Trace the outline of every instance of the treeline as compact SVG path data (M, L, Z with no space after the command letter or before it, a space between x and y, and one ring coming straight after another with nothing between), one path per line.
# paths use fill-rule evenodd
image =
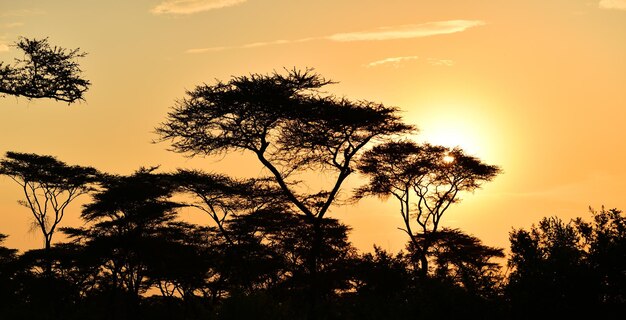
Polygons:
M481 245L480 240L459 230L445 229L430 234L429 267L425 276L419 261L420 252L410 240L403 252L391 253L376 247L373 253L360 253L348 240L349 227L334 219L324 218L321 227L324 239L317 258L315 284L311 283L311 242L314 232L304 217L293 212L272 189L258 188L258 181L251 185L196 171L157 173L152 169L142 169L129 176L101 174L94 171L89 183L92 199L82 210L83 227L60 229L70 241L18 254L16 250L0 246L0 314L3 319L283 319L388 319L432 317L450 318L515 319L592 316L602 318L622 318L626 305L626 217L616 209L593 212L590 223L579 218L566 223L557 218L545 218L528 230L520 229L510 232L510 255L504 269L491 258L503 256L502 250ZM209 227L182 222L177 216L179 208L194 206L218 219ZM53 191L60 198L62 190L48 191L37 185L39 196ZM194 197L197 201L186 202L178 199ZM28 155L33 162L42 156Z

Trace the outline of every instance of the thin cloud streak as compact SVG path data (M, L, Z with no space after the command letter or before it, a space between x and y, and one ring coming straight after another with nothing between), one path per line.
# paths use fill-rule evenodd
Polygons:
M402 39L407 39L454 33L461 32L473 27L485 25L485 21L475 20L451 20L449 21L443 21L420 24L389 27L384 27L369 31L342 33L335 34L327 37L329 40L341 42L356 41L376 41Z
M157 15L164 14L168 14L187 15L205 11L229 7L241 4L248 0L165 0L150 10L150 12Z
M451 20L412 25L406 25L400 26L379 28L374 31L368 31L348 33L339 33L328 36L320 37L311 37L294 40L280 40L265 42L259 42L247 44L239 46L223 47L195 48L186 50L185 53L195 53L212 52L233 49L244 49L283 44L300 43L316 40L327 40L335 42L368 41L374 41L417 38L423 37L461 32L473 27L485 25L485 21L475 20Z
M408 61L421 59L417 56L402 56L398 57L391 57L379 60L374 61L363 65L368 68L377 67L387 65L389 65L395 68L399 68L403 63ZM455 62L453 60L445 59L426 58L421 60L433 66L442 66L449 67L453 66Z
M285 40L278 40L266 42L257 42L243 45L239 46L225 46L205 48L199 48L189 49L184 52L194 54L197 53L214 52L227 50L234 49L246 49L263 47L273 45L277 45L293 43L299 43L314 40L314 38L306 38L302 39L293 41Z
M400 66L401 62L412 60L416 60L420 57L416 56L403 56L401 57L392 57L379 60L371 62L365 65L367 68L375 67L383 65L390 64L394 67L397 68Z
M599 7L603 9L605 9L626 10L626 0L601 0L599 3Z
M428 58L427 61L430 64L434 66L443 66L450 67L454 65L456 63L452 60L448 59L440 59Z

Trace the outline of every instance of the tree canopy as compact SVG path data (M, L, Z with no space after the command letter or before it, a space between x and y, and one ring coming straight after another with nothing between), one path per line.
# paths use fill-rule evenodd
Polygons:
M353 158L373 139L409 132L414 128L403 123L397 113L397 109L366 101L352 101L332 96L322 96L320 89L332 82L309 70L302 71L292 70L285 75L277 73L266 75L255 74L233 78L227 82L219 82L214 85L202 85L187 93L187 97L179 101L164 123L156 129L162 140L170 140L174 151L194 155L211 155L240 150L252 151L265 167L292 203L305 215L311 217L323 217L336 196L343 181L353 170L351 166ZM330 189L311 194L299 195L289 180L296 173L312 169L330 169L338 172L337 179ZM318 201L305 201L314 197Z
M381 197L394 196L400 203L400 212L404 225L403 231L409 236L414 253L421 262L421 272L425 277L429 271L428 264L429 250L434 243L433 237L444 235L453 235L458 240L460 236L449 232L441 234L438 230L441 219L451 204L458 202L460 192L473 191L480 187L482 183L493 179L500 171L499 167L486 164L476 157L467 154L459 148L450 148L426 144L420 144L407 140L382 143L365 152L359 160L359 170L369 178L369 183L357 189L354 196L358 199L371 194ZM412 196L416 197L417 203L411 202Z
M32 39L21 37L13 46L23 52L23 58L16 58L15 63L11 64L0 62L0 94L9 95L31 99L47 98L70 103L82 100L91 83L83 78L80 66L76 60L87 55L78 48L69 50L65 48L50 45L47 38L39 39Z
M22 187L26 199L19 202L30 210L44 238L45 248L49 250L54 232L63 218L68 205L78 197L91 191L94 183L99 180L99 172L94 168L75 165L69 165L53 157L27 153L7 152L4 159L0 160L0 175L6 175Z

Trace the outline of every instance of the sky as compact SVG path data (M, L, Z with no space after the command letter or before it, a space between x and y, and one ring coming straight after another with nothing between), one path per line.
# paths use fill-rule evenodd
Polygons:
M431 1L329 0L307 1L273 0L56 0L0 0L0 61L10 62L20 54L10 45L21 37L48 38L50 43L67 48L79 48L89 54L80 61L85 77L93 83L83 103L69 105L48 100L29 100L7 96L0 98L0 155L12 151L52 155L67 163L93 166L108 173L129 174L140 167L159 165L163 172L177 168L193 168L245 177L258 177L264 170L241 154L217 158L190 158L168 151L168 143L155 143L154 128L164 121L168 110L194 86L241 75L308 67L338 83L328 87L326 92L356 100L371 100L400 108L405 121L421 129L415 140L460 147L488 163L500 166L504 173L474 193L462 195L463 201L450 209L441 221L443 226L459 228L482 239L488 245L508 247L508 233L514 228L527 228L546 216L557 216L565 220L578 216L589 218L589 207L626 208L626 132L626 0L501 0L445 0ZM351 241L363 251L371 250L373 244L394 252L403 249L407 236L397 229L402 223L397 202L366 198L354 206L334 207L330 215L352 226ZM16 202L22 197L19 186L6 177L0 177L0 232L9 235L4 245L24 250L41 247L42 237L32 229L28 210ZM78 227L81 202L89 200L85 198L72 204L61 225ZM189 209L180 213L185 219L208 225L209 218ZM354 174L343 187L344 194L366 181Z

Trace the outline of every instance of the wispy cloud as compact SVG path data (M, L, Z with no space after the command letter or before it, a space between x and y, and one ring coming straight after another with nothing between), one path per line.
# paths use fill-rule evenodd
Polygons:
M190 49L186 50L186 53L196 53L213 52L226 50L231 49L246 49L262 47L273 45L287 44L297 42L309 41L313 39L303 39L294 41L284 40L278 40L266 42L258 42L237 46L225 46L204 48L200 48Z
M450 67L454 65L454 61L449 59L442 59L428 58L427 61L430 64L434 66L443 66Z
M412 60L416 60L420 57L416 56L404 56L400 57L392 57L379 60L371 62L365 65L365 66L369 68L384 65L391 65L396 68L398 68L402 62Z
M391 66L395 68L399 68L403 63L408 61L421 59L417 56L402 56L398 57L391 57L379 60L374 61L363 65L368 68L377 67L387 65ZM444 59L427 58L421 60L433 66L443 66L450 67L454 65L454 60Z
M626 10L626 0L601 0L599 3L599 7L603 9L611 9L622 10Z
M401 39L407 39L438 35L455 33L464 31L472 27L485 25L485 21L475 20L451 20L447 21L433 22L421 24L379 28L373 31L367 31L347 33L339 33L327 36L317 37L311 37L294 40L279 40L246 44L238 46L223 46L203 48L195 48L186 50L186 53L199 53L220 51L230 49L244 49L283 44L300 43L316 40L325 40L338 42L361 41L375 41Z
M451 20L447 21L443 21L420 24L396 26L390 27L384 27L369 31L365 31L334 34L328 37L329 40L342 42L353 41L375 41L401 39L407 39L454 33L461 32L473 27L484 25L485 21L475 20Z
M246 2L248 0L165 0L150 10L154 14L176 14L181 15L190 14L233 6Z

